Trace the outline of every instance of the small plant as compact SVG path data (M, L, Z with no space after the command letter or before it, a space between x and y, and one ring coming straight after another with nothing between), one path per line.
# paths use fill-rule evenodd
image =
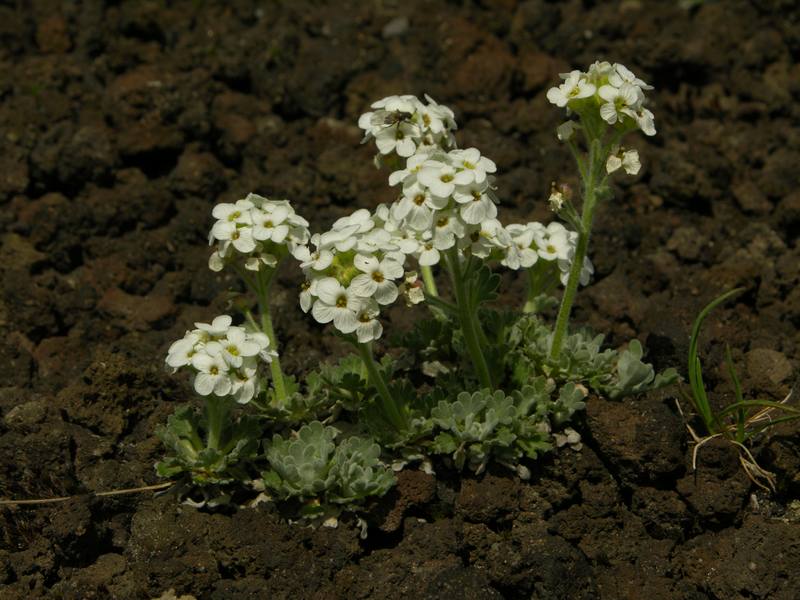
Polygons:
M305 425L289 440L276 434L266 451L266 457L272 468L262 474L265 487L280 499L295 499L302 502L301 515L306 516L315 516L326 513L326 509L332 504L352 505L374 495L381 496L395 484L394 474L380 462L381 448L371 440L359 437L349 437L338 445L333 441L339 432L334 427L327 427L317 421Z
M438 455L455 466L480 472L493 460L525 475L524 462L567 442L578 446L579 434L565 427L591 390L614 398L665 385L677 379L673 369L657 376L636 339L622 352L601 349L603 336L568 330L569 314L579 285L589 285L594 268L586 255L594 210L611 196L609 180L618 173L639 171L638 153L619 146L624 135L638 129L654 135L653 116L644 106L646 85L621 64L596 63L587 71L562 75L565 83L548 91L548 99L578 118L558 126L558 137L571 148L583 181L580 213L566 187L552 191L549 205L564 222L501 224L498 208L495 163L475 148L457 148L454 112L428 97L394 96L378 101L358 120L367 140L377 143L376 165L389 167L388 183L397 189L396 201L370 211L362 208L334 222L328 231L313 233L287 200L271 200L255 194L214 207L210 243L215 247L208 264L212 270L233 269L256 301L244 309L240 325L226 314L189 332L169 348L167 365L191 371L195 390L212 406L221 397L234 399L260 421L245 457L240 451L227 462L217 457L216 485L234 484L226 464L245 459L249 472L262 472L260 484L276 501L299 504L303 516L318 517L342 509L357 509L369 496L382 495L395 482L385 463L397 468ZM294 263L306 277L299 296L300 309L350 344L355 353L297 379L282 372L277 339L270 314L271 288L278 268ZM186 473L197 486L210 482L205 463L195 464L203 442L191 413L184 410L171 420L163 437L174 454L160 466L160 473ZM417 317L414 329L396 337L400 350L375 359L375 344L384 338L382 310L400 299L412 310L430 309ZM529 288L517 312L494 309L504 268L523 271ZM555 327L551 327L540 313L560 303L553 295L564 288ZM209 440L223 436L218 420L204 424Z
M699 436L693 427L687 423L687 428L695 443L693 451L693 468L696 468L697 453L705 443L717 438L725 439L737 447L741 465L754 483L767 490L775 490L775 478L773 474L759 466L746 444L752 441L755 436L782 422L800 419L800 408L788 404L794 389L780 402L765 400L744 400L740 383L731 357L730 348L726 345L726 366L734 391L734 401L719 410L715 410L711 404L703 380L701 362L697 352L701 326L712 310L732 297L742 292L744 288L737 288L724 293L710 303L700 312L693 326L688 357L688 374L691 394L683 394L692 405L702 422L705 435Z

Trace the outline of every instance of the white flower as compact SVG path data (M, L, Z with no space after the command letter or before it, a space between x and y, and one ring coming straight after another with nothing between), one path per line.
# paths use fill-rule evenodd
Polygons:
M225 203L217 204L212 210L212 216L218 220L232 223L247 224L251 223L249 212L254 206L249 197L249 198L237 200L235 204Z
M398 183L402 183L406 185L407 180L412 179L408 183L410 184L414 182L418 173L422 166L430 157L427 153L419 153L409 157L406 163L406 168L392 172L389 177L389 185L394 186Z
M356 315L357 325L355 331L359 343L367 343L378 339L381 337L383 329L381 324L377 317L379 316L379 308L377 303L373 300L369 299L364 301L361 306Z
M418 184L414 184L404 191L403 196L392 207L392 217L398 221L405 220L410 227L417 231L422 231L427 229L432 225L433 217L433 208L436 204L427 189Z
M338 232L347 232L348 237L355 234L362 234L373 229L375 225L369 210L365 209L359 209L350 215L337 219L332 226L331 229Z
M507 252L507 248L512 242L511 236L497 219L492 218L482 222L478 230L472 231L467 241L467 246L470 254L484 259L489 257L493 251L498 250L504 254Z
M453 112L445 106L438 104L426 95L427 105L412 95L387 97L372 104L373 111L361 115L358 122L360 128L365 131L364 142L374 138L380 153L384 155L396 152L400 157L409 158L418 153L428 153L435 150L454 146L454 138L452 132L456 127Z
M244 358L248 357L261 356L266 362L271 362L272 357L267 351L269 344L269 338L261 332L249 333L242 327L229 327L224 338L211 342L207 346L207 351L212 354L218 353L211 346L218 345L219 353L230 366L237 368L242 366Z
M487 173L492 173L496 172L496 167L495 163L486 157L482 157L479 151L475 147L462 150L453 150L448 154L455 167L462 170L462 174L471 175L471 181L480 184L487 180Z
M605 85L600 87L597 94L606 102L600 106L600 115L606 122L612 125L621 120L623 115L636 119L636 112L640 107L643 100L643 94L640 88L631 84L625 83L619 88L609 85Z
M627 174L634 175L638 174L641 167L638 152L635 150L624 151L620 156L619 149L614 148L608 158L606 164L606 171L610 174L616 171L620 168L623 168Z
M596 90L595 85L587 81L585 76L580 70L574 70L569 73L559 75L565 80L564 83L557 87L550 88L547 93L547 99L553 104L559 107L565 107L570 100L586 98L593 96Z
M456 244L456 240L464 237L466 230L465 225L454 211L450 210L440 211L436 214L436 220L434 224L433 236L433 240L435 248L441 251L451 248Z
M467 186L458 186L455 191L453 197L456 202L461 205L459 208L459 213L462 219L468 224L474 225L479 224L488 219L494 219L497 215L497 208L491 197L487 193L487 183L485 180L480 183L474 183Z
M560 271L560 280L562 285L566 286L568 282L572 261L574 257L574 248L571 248L568 259L559 259L557 263ZM594 267L588 257L585 257L584 260L579 278L580 285L586 286L590 281L591 277L594 272Z
M425 98L428 103L428 106L421 106L419 110L423 123L433 134L450 134L450 131L455 130L457 126L454 113L449 107L439 104L425 93Z
M228 315L219 315L210 324L195 322L195 327L209 337L213 339L219 338L225 336L232 322L232 318Z
M210 231L209 243L218 242L218 246L209 259L209 268L215 272L223 269L227 261L239 259L247 269L257 271L264 266L274 267L284 252L280 247L285 247L290 253L309 241L308 222L297 214L287 200L271 200L252 193L244 199L239 200L234 204L221 203L215 206L211 213L217 220Z
M316 293L316 286L319 279L311 279L311 280L304 282L301 287L301 291L299 299L301 308L306 314L311 309Z
M539 256L544 259L550 261L558 259L567 260L571 247L569 233L564 226L557 222L552 222L543 230L538 230L534 231L534 241L537 247Z
M505 228L510 237L511 241L506 250L506 252L501 264L515 270L522 268L530 268L538 261L539 255L534 244L534 235L536 231L530 223L526 225L518 224L511 224Z
M384 305L394 302L398 295L398 290L393 281L403 276L403 266L389 259L379 260L373 256L356 255L354 259L354 265L361 273L353 278L348 289L358 296L364 298L374 297L377 302Z
M287 237L289 233L289 226L286 222L289 215L289 209L285 206L274 206L271 210L257 209L251 210L251 216L253 224L253 238L260 241L271 241L277 244L282 243Z
M654 136L656 133L654 122L654 116L652 112L645 108L641 108L635 115L635 119L638 125L644 134L650 136Z
M439 250L435 248L433 242L430 240L426 240L420 247L420 253L418 259L419 264L422 266L432 266L439 263L441 257Z
M615 63L612 70L608 74L608 78L609 84L616 87L620 87L625 83L637 86L638 87L643 90L652 90L653 86L647 85L643 80L639 79L626 67L619 63Z
M317 271L323 271L329 267L332 263L334 258L334 253L327 249L320 249L318 246L320 241L320 234L314 234L311 239L311 243L318 247L317 248L313 253L307 246L298 246L292 254L300 263L302 270L311 269Z
M312 308L312 316L320 323L324 324L333 321L335 327L343 333L352 333L357 328L356 312L360 309L361 301L355 294L341 285L337 279L330 277L326 277L319 280L316 287L317 299Z
M428 160L423 165L418 174L418 181L429 189L432 195L442 198L447 198L452 195L455 189L456 185L465 185L471 183L473 179L471 172L465 171L458 171L451 165L435 160Z
M228 395L233 387L229 375L229 366L220 354L211 355L204 352L195 354L192 358L192 365L198 372L194 380L194 388L197 393L201 395L206 396L213 393L218 396L224 396Z
M608 61L597 61L588 67L587 78L593 84L597 85L602 81L607 80L610 75L614 72L614 67Z
M169 347L166 363L176 371L178 367L189 365L198 345L203 341L203 337L200 333L187 331L184 338L176 341Z

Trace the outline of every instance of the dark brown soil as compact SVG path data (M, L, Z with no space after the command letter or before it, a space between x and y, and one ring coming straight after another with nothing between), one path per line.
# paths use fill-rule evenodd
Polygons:
M719 368L729 342L747 394L776 399L787 393L800 356L800 8L794 0L706 1L689 10L675 2L518 0L322 2L319 1L0 1L0 365L0 497L20 499L77 494L157 483L153 465L163 451L153 432L180 403L194 400L188 385L163 371L164 350L193 323L223 312L232 278L208 271L206 238L212 204L251 192L291 199L317 230L356 208L392 199L383 173L371 167L372 148L360 146L356 119L369 103L391 93L429 94L457 110L460 146L475 145L498 163L504 220L550 219L545 201L551 181L571 177L572 164L553 134L561 114L543 97L560 72L601 59L623 62L652 84L658 136L635 140L646 166L600 213L592 250L597 279L579 298L575 320L607 333L612 345L640 337L658 368L684 365L691 320L713 296L738 284L749 291L713 314L704 332L703 353L715 401L730 400L732 389ZM480 477L403 472L396 490L368 510L369 538L360 541L354 519L317 531L286 523L268 506L226 513L203 512L151 494L82 499L42 507L0 507L0 597L156 599L168 591L212 599L277 598L797 599L800 595L800 445L797 426L780 428L755 448L759 461L778 476L778 494L767 498L748 481L731 446L710 444L701 451L697 473L691 471L691 448L671 391L615 402L592 398L578 427L586 441L581 451L563 450L536 464L530 483L495 470ZM298 275L287 270L275 301L285 363L296 374L342 350L295 306Z

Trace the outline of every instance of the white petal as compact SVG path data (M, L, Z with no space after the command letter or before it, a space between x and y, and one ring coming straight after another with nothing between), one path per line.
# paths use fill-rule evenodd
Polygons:
M194 388L197 393L203 396L207 396L213 391L215 383L215 377L205 373L198 373L194 380Z
M344 291L344 289L336 279L331 277L327 277L318 281L315 292L318 298L324 303L332 306L335 305L338 298Z

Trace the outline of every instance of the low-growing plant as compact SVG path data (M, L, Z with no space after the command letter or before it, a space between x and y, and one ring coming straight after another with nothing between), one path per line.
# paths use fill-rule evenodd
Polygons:
M699 314L693 325L688 356L688 372L690 392L682 394L692 405L702 424L704 435L699 435L688 421L686 426L695 443L693 451L693 468L696 468L697 453L705 443L717 438L722 438L735 445L739 452L740 463L751 480L761 488L775 490L775 478L773 474L759 466L747 445L753 438L780 423L800 419L800 408L789 404L794 388L779 402L763 399L745 400L737 373L731 356L730 347L726 345L726 370L733 386L734 400L719 410L714 408L709 398L703 378L701 362L698 353L699 338L703 322L714 309L732 297L741 293L745 288L736 288L721 295L708 304Z
M498 217L494 162L475 148L457 148L454 112L428 97L393 96L377 101L358 123L377 148L376 165L389 167L388 184L398 189L396 201L370 210L362 208L334 222L327 232L313 233L287 200L271 200L255 194L213 207L211 270L233 269L256 300L253 309L244 309L240 325L227 315L199 324L169 348L167 365L190 370L195 390L211 404L223 397L235 399L259 419L258 455L225 445L214 454L213 469L197 459L203 447L199 417L185 408L169 422L163 437L174 453L159 465L162 475L183 473L194 486L231 483L232 465L248 460L250 471L263 473L255 488L265 488L275 501L299 503L305 516L328 514L333 507L356 508L369 496L384 494L394 481L386 465L400 468L417 460L428 466L433 456L480 473L491 460L526 474L524 463L563 443L579 444L579 436L566 425L591 391L614 398L668 384L677 378L673 369L657 376L636 339L621 351L602 348L603 336L567 328L578 287L589 283L594 270L587 249L595 211L611 198L610 180L622 172L636 174L640 167L638 153L620 146L625 135L638 130L654 136L653 114L644 106L647 85L621 64L597 62L585 72L571 71L546 96L571 117L556 130L574 156L582 182L579 204L564 186L552 190L548 203L562 222L502 224ZM301 310L351 344L354 354L296 379L283 373L270 311L275 273L285 263L298 265L305 278L299 297ZM398 350L375 360L375 343L383 337L382 309L400 299L412 310L430 310L416 317L413 329L395 336ZM492 306L499 293L501 268L524 272L528 290L517 311L500 311ZM545 309L560 307L552 327L544 317ZM208 424L209 438L222 435ZM562 285L561 301L553 296Z

